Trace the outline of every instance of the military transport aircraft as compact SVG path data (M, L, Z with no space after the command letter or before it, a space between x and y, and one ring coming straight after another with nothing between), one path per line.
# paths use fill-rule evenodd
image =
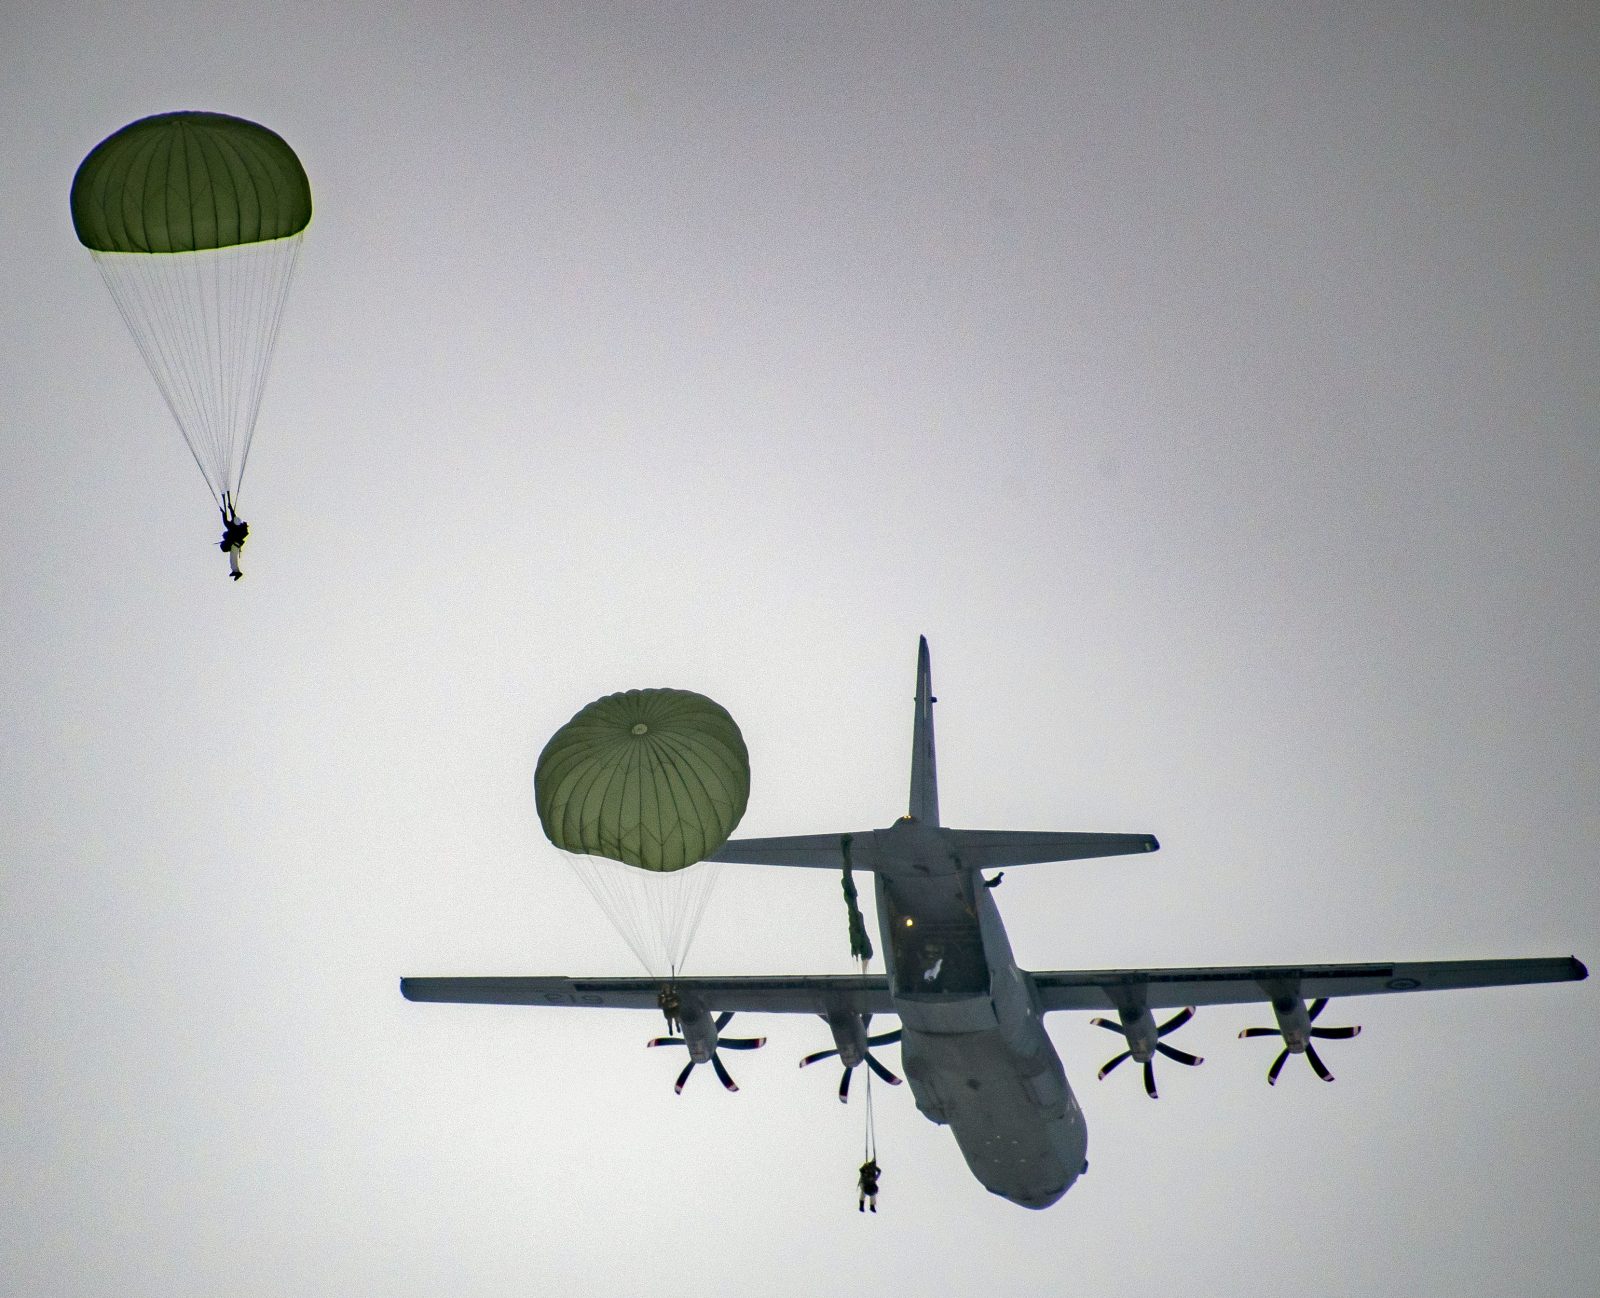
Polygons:
M906 1077L920 1111L936 1124L949 1125L974 1176L994 1194L1036 1210L1056 1202L1086 1167L1086 1123L1043 1023L1044 1013L1062 1010L1105 1010L1117 1017L1094 1021L1120 1033L1126 1047L1100 1074L1129 1058L1144 1065L1146 1090L1155 1098L1153 1059L1157 1053L1189 1065L1201 1061L1161 1039L1188 1019L1196 1006L1256 1002L1271 1006L1277 1025L1239 1034L1280 1036L1284 1046L1268 1073L1273 1083L1289 1054L1302 1054L1323 1080L1333 1080L1311 1041L1355 1036L1358 1027L1317 1027L1313 1022L1329 998L1584 979L1588 970L1574 958L1216 968L1029 972L1017 966L983 870L1154 851L1159 845L1151 835L957 830L940 826L937 792L930 660L926 638L919 644L909 812L888 828L847 833L729 840L711 860L873 872L885 975L678 978L670 989L649 978L489 977L404 978L400 990L412 1001L660 1009L668 995L681 1032L691 1060L678 1081L680 1090L692 1067L709 1062L728 1090L736 1089L716 1051L760 1043L719 1036L734 1012L814 1014L826 1019L845 1070L842 1099L853 1068L865 1062L888 1081L893 1076L869 1054L870 1045L898 1038ZM868 1019L885 1013L899 1016L900 1030L868 1038ZM1154 1011L1180 1010L1158 1026Z

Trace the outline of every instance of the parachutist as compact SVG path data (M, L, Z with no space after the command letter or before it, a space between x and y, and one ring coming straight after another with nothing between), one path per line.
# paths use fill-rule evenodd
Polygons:
M671 987L663 987L658 995L658 1005L664 1014L669 1033L677 1033L681 1031L681 1021L682 1001L676 990Z
M303 166L284 139L258 123L219 113L184 111L142 117L104 139L85 157L72 181L70 203L74 231L91 256L162 393L209 489L223 507L223 548L234 580L241 578L238 553L248 529L233 515L229 493L237 489L249 454L260 397L301 240L312 216L312 195Z
M230 493L224 491L222 501L223 534L218 548L228 554L232 579L236 581L243 577L239 565L239 554L249 534L249 525L236 514Z
M859 1169L858 1185L859 1189L858 1202L858 1212L866 1211L869 1203L871 1212L876 1213L877 1209L876 1201L878 1192L881 1169L875 1158L869 1158Z

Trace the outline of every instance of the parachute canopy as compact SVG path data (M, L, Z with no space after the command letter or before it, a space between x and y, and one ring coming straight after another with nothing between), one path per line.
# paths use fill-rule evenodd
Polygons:
M127 125L97 145L81 163L71 188L71 212L79 240L99 252L162 254L188 253L286 238L305 230L312 213L310 185L299 159L284 140L266 127L228 115L200 112L174 112L144 118Z
M738 727L726 710L703 694L666 688L625 691L600 698L580 711L548 741L538 760L535 777L536 804L543 828L552 843L568 852L606 857L648 871L675 872L704 859L727 840L746 810L750 784L749 755Z
M71 214L78 238L89 250L216 500L237 502L281 315L312 205L308 179L294 151L274 132L250 121L215 113L175 112L140 119L97 144L78 168L71 189Z

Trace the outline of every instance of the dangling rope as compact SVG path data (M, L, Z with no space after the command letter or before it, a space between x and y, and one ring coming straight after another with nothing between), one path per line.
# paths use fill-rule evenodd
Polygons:
M870 1207L870 1212L877 1213L877 1202L881 1173L881 1169L877 1162L874 1107L872 1089L872 1073L869 1069L866 1084L865 1108L866 1112L863 1151L863 1161L858 1171L858 1211L865 1211Z
M858 894L853 878L850 849L852 841L852 835L843 835L840 841L843 864L842 888L847 906L851 956L860 962L863 973L874 953L864 922L858 902Z
M875 1124L872 1091L872 1074L870 1068L867 1072L865 1103L866 1117L865 1122L864 1163L876 1163Z

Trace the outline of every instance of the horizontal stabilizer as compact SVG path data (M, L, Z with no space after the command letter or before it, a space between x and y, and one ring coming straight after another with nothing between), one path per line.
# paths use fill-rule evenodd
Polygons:
M723 862L839 869L845 865L845 843L849 844L849 864L856 870L908 871L914 861L940 871L983 870L1035 863L1079 860L1156 851L1160 845L1152 835L963 830L924 827L909 818L885 830L730 840L706 859Z
M1142 834L1059 833L1047 832L957 830L944 830L952 854L964 868L984 870L1028 864L1069 861L1158 851L1159 843L1154 836Z
M719 862L810 867L839 870L844 866L843 842L851 841L851 863L853 867L871 869L873 856L873 831L866 830L851 834L821 834L739 839L731 839L706 859Z

